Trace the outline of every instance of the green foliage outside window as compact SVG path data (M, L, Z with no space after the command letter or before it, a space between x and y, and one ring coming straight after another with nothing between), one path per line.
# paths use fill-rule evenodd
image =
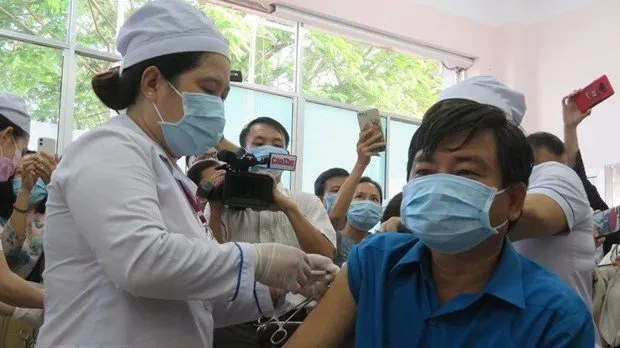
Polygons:
M440 73L441 63L434 60L418 58L316 30L306 30L303 41L302 80L303 93L308 96L330 99L344 103L378 108L383 111L418 117L435 101L443 83ZM295 48L295 29L284 25L270 25L256 16L209 4L201 0L193 3L213 19L218 27L230 41L233 68L242 71L246 82L249 77L250 51L255 46L254 83L289 91L294 90ZM55 49L0 38L0 90L10 90L25 96L35 121L58 123L62 62L62 52ZM0 28L64 42L68 39L69 0L9 0L0 2ZM111 53L115 52L115 41L119 15L124 18L147 1L144 0L77 0L77 46ZM75 129L89 129L102 123L109 117L109 111L98 100L90 88L90 80L95 73L107 70L111 63L78 55L76 59L77 75L75 106ZM253 32L257 39L252 43ZM118 1L123 1L122 6L118 7Z

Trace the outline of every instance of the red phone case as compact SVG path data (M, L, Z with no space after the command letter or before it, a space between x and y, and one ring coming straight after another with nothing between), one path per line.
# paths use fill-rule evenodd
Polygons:
M599 78L584 88L583 88L581 92L574 96L574 100L579 110L584 113L608 98L615 94L614 90L606 75L604 75Z

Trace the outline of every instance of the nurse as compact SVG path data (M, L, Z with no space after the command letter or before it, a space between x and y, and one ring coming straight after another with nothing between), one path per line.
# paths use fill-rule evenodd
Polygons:
M15 93L0 93L0 185L12 191L11 181L17 169L22 163L22 154L26 149L28 143L30 130L30 117L27 111L25 101ZM38 316L37 311L20 309L14 309L11 305L34 308L42 308L44 295L42 290L31 285L10 270L2 248L2 244L0 242L0 301L7 303L5 304L0 303L0 315L12 314L15 319L19 313L23 314L28 311L30 315ZM24 200L20 200L5 209L4 204L0 204L0 220L6 220ZM30 183L35 183L36 175L29 171L25 175ZM0 223L0 234L5 233L3 223Z
M174 347L193 348L212 347L212 328L244 322L273 311L277 292L266 287L316 294L317 284L325 287L337 269L329 259L316 255L307 255L295 248L274 244L217 243L208 239L193 197L196 187L175 164L179 157L202 154L221 140L225 122L223 102L229 90L230 61L228 43L201 11L180 0L150 1L131 16L119 31L117 48L123 57L121 67L93 78L93 89L104 104L115 110L126 110L106 124L82 136L67 149L49 185L47 212L48 222L45 238L46 269L43 276L46 286L45 321L38 338L38 347L124 347L143 348ZM310 276L312 270L323 271L324 277Z

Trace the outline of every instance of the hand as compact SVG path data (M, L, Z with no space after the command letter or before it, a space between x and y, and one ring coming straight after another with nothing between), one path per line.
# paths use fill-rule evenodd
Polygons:
M378 230L384 232L397 232L406 230L407 229L403 226L402 221L400 217L392 217L385 222L381 224Z
M200 181L201 186L206 182L210 183L210 184L213 188L217 188L221 186L224 182L225 181L226 171L224 170L218 170L209 177L205 179L201 180L201 183Z
M43 324L44 316L44 311L40 309L35 309L15 307L12 318L16 320L21 320L26 322L33 327L38 329Z
M272 190L274 202L277 208L281 211L285 212L292 209L296 209L296 204L286 195L278 189L278 180L271 174L267 172L259 172L259 174L266 175L272 178L273 182L273 186Z
M36 172L36 156L31 155L24 158L21 164L21 175L22 181L21 192L29 195L31 191L39 177Z
M605 237L599 238L600 234L598 228L595 226L594 225L593 231L593 235L595 244L595 248L598 248L605 243Z
M372 156L378 156L379 154L378 150L385 147L386 143L382 133L380 131L378 125L374 124L372 126L366 125L361 133L360 133L358 142L357 143L357 148L358 162L364 165L368 165Z
M306 285L311 274L311 267L308 255L299 249L292 247L274 243L263 243L254 245L257 255L257 260L255 278L257 281L267 286L290 291L299 291L302 287Z
M56 169L58 162L57 157L53 155L46 152L39 152L35 157L36 161L36 165L35 169L38 176L42 179L45 184L49 184L51 180L52 172Z
M576 90L567 96L563 98L562 103L564 127L572 129L576 128L585 118L591 114L591 109L583 113L578 109L576 104L574 100L575 95L579 93L581 90Z
M313 273L323 273L321 274L311 274L308 284L300 289L298 293L307 298L311 298L317 301L321 299L326 292L340 270L340 268L334 264L331 259L317 254L309 254L308 256Z

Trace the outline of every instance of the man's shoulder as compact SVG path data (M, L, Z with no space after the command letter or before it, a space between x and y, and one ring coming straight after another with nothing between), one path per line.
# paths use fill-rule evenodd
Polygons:
M562 318L580 314L588 315L589 311L586 305L577 293L554 274L536 263L520 255L521 267L526 306L529 309L535 311L549 311Z
M568 186L574 189L579 189L585 194L581 180L575 171L571 168L559 162L546 162L541 164L540 164L533 167L529 180L530 181L529 188L532 189L540 185L549 186L547 185L560 186Z
M414 246L418 243L419 239L408 233L377 233L367 237L360 243L354 247L356 258L361 262L373 267L379 267L381 268L394 266L400 259L404 255Z
M291 199L297 202L306 202L310 203L319 202L320 204L320 199L315 195L311 193L303 192L297 192L289 191L289 192Z

